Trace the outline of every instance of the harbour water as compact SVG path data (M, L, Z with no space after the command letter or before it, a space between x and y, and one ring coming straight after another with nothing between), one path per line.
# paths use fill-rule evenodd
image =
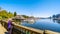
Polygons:
M33 28L41 30L49 30L57 32L60 32L60 19L58 22L58 20L46 19L39 19L41 20L36 20L36 22L32 24L30 23L25 22L21 24L21 25Z

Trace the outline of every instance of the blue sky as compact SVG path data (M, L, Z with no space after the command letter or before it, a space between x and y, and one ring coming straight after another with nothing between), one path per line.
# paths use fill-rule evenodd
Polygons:
M60 0L0 0L0 8L1 6L3 10L4 9L8 11L11 11L13 13L15 10L18 14L23 15L23 14L26 15L32 16L30 15L37 17L45 17L52 16L54 14L59 14L60 12Z

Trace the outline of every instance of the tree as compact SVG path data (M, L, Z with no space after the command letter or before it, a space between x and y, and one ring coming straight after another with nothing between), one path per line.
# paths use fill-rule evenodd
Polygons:
M23 15L21 15L25 18L29 18L29 16Z
M1 6L0 9L1 11Z
M18 15L16 14L18 13L14 12L14 16Z
M13 14L10 12L9 10L9 14Z
M53 15L53 19L54 18L57 16Z
M8 18L12 18L13 17L13 13L10 12L10 13L5 10L1 10L0 13L0 17L2 17L2 19Z
M60 16L60 14L58 14L57 13L56 18L59 18Z

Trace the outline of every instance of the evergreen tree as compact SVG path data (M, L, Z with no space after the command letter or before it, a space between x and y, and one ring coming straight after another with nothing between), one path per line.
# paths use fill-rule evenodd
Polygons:
M54 18L57 16L53 15L53 19Z
M1 11L1 6L0 9Z
M14 12L14 16L18 15L16 14L18 13Z

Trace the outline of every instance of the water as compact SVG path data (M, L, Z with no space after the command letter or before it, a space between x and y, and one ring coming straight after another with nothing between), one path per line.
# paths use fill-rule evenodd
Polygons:
M57 32L60 32L60 24L57 20L47 19L39 19L41 20L37 20L36 22L32 24L28 23L25 22L21 24L21 25L33 28L43 30L49 30Z

